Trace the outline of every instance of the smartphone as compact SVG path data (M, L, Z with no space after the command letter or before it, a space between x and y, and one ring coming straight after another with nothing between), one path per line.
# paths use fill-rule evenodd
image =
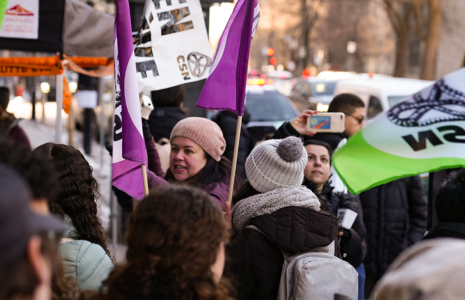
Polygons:
M342 113L320 113L312 115L307 120L307 130L315 132L343 132L345 129L345 115Z

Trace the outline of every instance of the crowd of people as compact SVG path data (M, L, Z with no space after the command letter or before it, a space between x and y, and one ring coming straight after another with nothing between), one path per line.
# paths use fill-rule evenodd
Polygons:
M14 117L6 112L7 101L0 100L0 299L165 299L190 300L373 299L457 299L465 296L465 287L459 283L465 267L460 259L465 240L465 170L461 169L451 175L434 199L439 223L427 232L427 207L424 189L418 176L396 180L355 195L349 193L332 165L332 154L365 125L365 104L353 94L342 94L335 97L329 106L329 112L345 113L345 133L315 133L307 131L307 119L316 111L306 111L296 118L282 124L271 138L251 146L245 134L241 142L241 152L231 205L228 200L232 153L231 130L235 124L228 113L220 113L214 121L204 118L188 117L181 111L184 94L181 86L153 93L155 110L143 125L148 158L148 179L150 193L134 207L130 198L123 191L115 190L119 202L129 216L125 241L127 250L124 263L117 264L107 244L104 230L98 215L99 186L85 157L73 146L47 143L32 150L23 131L13 121ZM341 226L341 211L351 210L356 216L351 226ZM450 280L437 281L437 274L446 274ZM159 146L167 146L170 152L163 156Z

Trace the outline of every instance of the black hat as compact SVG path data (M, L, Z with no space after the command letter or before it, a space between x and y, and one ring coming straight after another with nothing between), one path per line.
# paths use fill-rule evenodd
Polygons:
M29 203L31 196L29 189L26 183L16 171L8 166L0 163L0 269L18 260L25 253L28 241L33 235L44 232L61 234L65 229L63 222L55 217L35 214L31 209Z

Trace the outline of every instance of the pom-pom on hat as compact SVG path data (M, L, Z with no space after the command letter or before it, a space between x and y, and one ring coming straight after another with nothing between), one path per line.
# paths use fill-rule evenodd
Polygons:
M245 168L247 177L251 185L259 192L264 193L275 189L289 187L297 187L303 184L304 170L308 160L307 153L301 140L296 137L289 137L282 140L269 140L262 143L252 150L246 161Z
M194 117L190 117L182 120L177 123L171 132L170 141L172 141L174 137L178 136L188 138L196 143L207 153L218 162L221 160L221 155L225 152L226 143L220 128L216 123L206 118Z

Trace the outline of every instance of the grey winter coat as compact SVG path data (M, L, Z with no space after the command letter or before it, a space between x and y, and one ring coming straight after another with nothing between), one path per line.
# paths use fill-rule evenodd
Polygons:
M59 248L59 254L63 261L65 269L65 276L71 276L76 278L78 286L81 291L88 290L92 290L97 291L102 283L108 276L114 266L110 258L101 246L85 240L79 240L76 230L69 217L65 216L65 224L67 228L63 236L64 243L61 244Z

